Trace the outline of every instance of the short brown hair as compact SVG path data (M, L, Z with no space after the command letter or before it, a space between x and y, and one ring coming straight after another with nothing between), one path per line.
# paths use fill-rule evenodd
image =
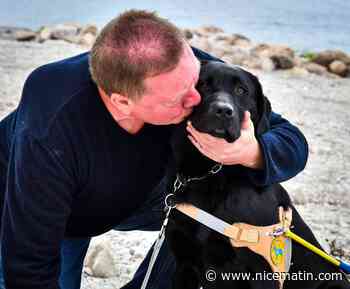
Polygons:
M149 12L142 10L130 10L123 13L109 22L101 31L96 40L91 50L89 61L91 74L95 83L109 95L113 93L118 93L133 99L138 99L145 91L144 79L148 77L154 76L170 71L175 68L179 61L184 49L184 38L181 30L167 20L159 17L155 12Z

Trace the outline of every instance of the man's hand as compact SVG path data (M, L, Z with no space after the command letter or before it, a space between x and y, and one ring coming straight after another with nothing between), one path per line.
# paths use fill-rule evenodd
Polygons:
M244 166L256 169L261 169L263 166L263 158L260 146L254 135L254 126L250 118L250 111L245 111L244 119L242 123L241 131L241 135L237 140L232 143L229 143L225 140L221 138L217 138L205 133L198 132L189 121L187 126L187 130L189 133L189 138L193 144L202 154L219 163L226 165L235 165L240 164Z

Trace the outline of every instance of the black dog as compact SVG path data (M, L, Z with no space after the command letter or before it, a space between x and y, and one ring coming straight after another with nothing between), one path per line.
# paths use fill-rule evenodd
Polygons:
M264 258L254 253L245 247L232 247L228 238L195 221L174 208L171 212L166 233L166 238L176 259L176 271L173 277L172 289L225 288L280 288L277 280L248 280L224 281L219 277L221 272L240 272L254 274L258 272L273 272ZM220 172L200 180L188 183L184 188L177 191L175 195L177 203L190 203L231 224L240 222L258 226L267 226L278 223L278 206L293 208L293 231L316 246L321 248L310 229L304 222L293 206L287 192L279 184L263 187L256 187L245 174L246 170L243 166L224 166ZM197 130L232 142L239 137L244 111L249 110L254 124L256 137L269 129L269 117L271 110L269 101L263 94L261 86L257 78L247 71L218 62L202 63L199 82L197 88L202 96L202 101L194 110L189 119ZM176 130L172 140L172 144L177 172L184 178L203 176L216 164L201 154L188 140L185 121ZM292 265L289 272L296 274L311 272L316 279L320 272L339 272L335 267L303 247L293 242L292 249ZM350 288L344 275L337 281L305 280L299 274L299 280L285 280L284 289L294 288ZM212 269L216 272L217 280L211 282L206 279L207 269ZM170 191L176 177L174 173L168 186Z

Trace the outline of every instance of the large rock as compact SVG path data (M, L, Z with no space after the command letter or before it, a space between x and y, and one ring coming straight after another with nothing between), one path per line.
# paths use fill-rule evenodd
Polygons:
M273 62L275 66L276 69L290 69L294 67L294 63L293 58L288 57L283 55L272 55L270 58Z
M49 39L57 40L57 39L66 41L72 43L83 45L89 47L91 47L95 40L98 33L98 28L94 25L89 24L84 26L80 26L76 24L60 24L58 25L41 27L38 32L38 36L37 38L39 42L43 42Z
M46 41L50 39L51 39L52 29L52 28L45 26L44 26L39 29L38 34L37 40L41 43Z
M290 48L286 46L282 45L270 45L262 43L255 46L251 51L252 54L261 57L262 57L283 56L287 58L293 59L295 55L294 51Z
M266 62L266 58L270 58L273 63L274 69L290 69L294 67L294 51L290 48L286 46L278 45L258 44L260 45L258 45L251 49L251 54L254 56L258 57ZM271 64L269 67L272 68Z
M306 69L308 72L313 73L319 75L327 75L328 73L327 69L323 66L312 62L309 62L302 64L301 67Z
M183 29L182 32L185 38L188 40L192 39L194 37L194 33L190 30L192 29Z
M232 47L231 50L230 54L226 54L222 56L222 60L231 64L238 65L242 65L250 59L250 55L248 51L244 49L242 49L238 47Z
M90 33L87 33L79 36L78 44L82 45L88 48L91 48L93 45L96 39L96 36Z
M17 40L17 37L19 41L23 41L32 40L34 35L32 35L36 33L27 28L19 27L4 26L0 26L0 39L13 40Z
M252 44L249 38L248 38L243 35L239 34L234 34L218 33L213 35L213 41L218 42L223 42L230 46L234 46L245 47L245 48L253 46L252 45Z
M270 72L276 70L276 64L271 58L267 57L263 57L261 60L261 69L265 71Z
M28 30L19 30L15 32L15 39L18 41L31 41L36 39L37 35L34 31Z
M118 275L118 271L114 263L112 251L110 241L106 237L101 239L93 239L91 243L87 254L84 262L85 270L88 274L95 277L106 278L112 277Z
M68 42L76 43L77 41L80 30L80 26L73 24L59 24L52 27L51 34L51 39L57 39L64 40Z
M260 58L256 56L250 56L249 58L244 60L242 64L242 66L244 66L248 68L255 69L262 69L262 63L261 58Z
M251 48L253 45L251 40L245 36L241 34L232 34L231 36L231 40L229 44L231 45L240 47L245 48Z
M327 67L334 61L337 60L344 62L346 65L350 65L350 56L343 52L338 50L326 50L316 54L315 55L312 59L312 61L316 63L324 66Z
M195 28L195 32L200 35L203 36L207 37L213 34L219 33L223 33L224 31L224 30L218 27L214 26L202 26L196 29Z
M88 24L84 26L80 29L79 34L82 35L87 34L91 34L95 36L96 37L98 33L98 29L96 25Z
M72 43L78 43L79 41L79 36L82 29L83 28L76 24L57 24L59 25L49 26L44 26L39 29L38 34L38 40L39 42L43 42L50 39L57 40L63 40Z
M329 66L329 70L333 73L334 73L340 76L344 77L346 76L348 72L348 68L344 62L338 60L334 60Z

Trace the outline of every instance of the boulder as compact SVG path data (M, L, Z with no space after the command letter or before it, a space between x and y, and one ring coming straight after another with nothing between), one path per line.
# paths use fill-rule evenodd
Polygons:
M46 41L47 40L51 39L52 28L46 26L42 26L44 27L41 27L37 33L38 33L38 35L37 40L41 43Z
M93 45L96 39L96 35L94 35L91 33L85 33L87 34L80 35L79 38L78 44L82 45L88 48L91 48Z
M264 65L269 71L273 66L275 70L276 69L290 69L294 67L294 51L290 48L286 46L278 45L259 44L251 49L251 55L260 58L265 63ZM273 65L265 59L268 58L273 62Z
M222 56L222 60L231 64L238 65L242 65L250 59L250 55L248 51L240 48L238 47L232 47L231 52L230 54L226 54Z
M276 66L275 62L270 58L268 57L265 57L261 58L261 69L265 71L270 72L276 70Z
M18 30L17 32L16 30L14 35L16 40L19 41L31 41L36 39L37 35L34 31L28 30Z
M250 56L249 59L244 60L242 64L242 66L244 66L248 68L255 69L261 69L262 67L261 58L254 56Z
M246 37L240 34L235 34L217 33L212 36L212 39L216 42L223 42L230 46L237 46L247 48L247 47L251 47L252 45L251 41Z
M290 69L294 67L294 63L293 58L287 57L289 56L279 55L272 55L270 58L274 64L275 65L275 69Z
M19 29L18 28L5 26L0 26L0 39L13 40L15 40L15 31Z
M78 33L79 35L81 29L79 26L72 24L59 24L52 27L51 34L51 39L55 39L64 40L68 42L76 43L78 40Z
M282 45L270 45L262 43L263 44L259 44L252 48L251 53L254 55L261 57L283 56L290 59L293 59L295 55L294 51L290 48L286 46Z
M345 77L347 75L348 71L348 69L347 65L343 62L339 60L334 60L334 61L330 63L329 68L330 72L331 72L340 76Z
M224 56L225 55L231 55L233 51L232 46L228 45L226 42L222 41L216 41L215 38L211 37L207 38L206 39L211 47L211 53L213 53L216 57L220 58Z
M347 65L350 65L350 56L343 52L338 50L326 50L319 53L316 53L312 60L312 62L328 67L333 61L338 60L343 62Z
M92 34L93 36L97 36L98 32L98 29L96 25L88 24L84 26L80 29L79 34L81 35L88 34Z
M194 30L199 34L199 35L207 37L207 36L218 33L223 33L224 31L224 30L218 27L214 26L202 26Z
M319 75L327 75L328 73L327 69L323 66L312 62L303 63L301 67L307 70L308 72L313 73Z
M112 277L118 275L117 269L114 263L112 249L111 251L111 246L110 242L106 237L101 239L94 239L91 243L84 262L85 270L88 274L95 277L106 278Z
M232 36L230 44L235 46L244 47L251 47L252 45L252 43L250 39L245 36L241 34L232 34Z
M182 32L185 38L188 40L192 39L194 37L194 33L189 29L183 29Z
M27 28L19 27L4 26L0 26L0 39L12 40L27 41L35 39L36 36L34 36L35 32Z

